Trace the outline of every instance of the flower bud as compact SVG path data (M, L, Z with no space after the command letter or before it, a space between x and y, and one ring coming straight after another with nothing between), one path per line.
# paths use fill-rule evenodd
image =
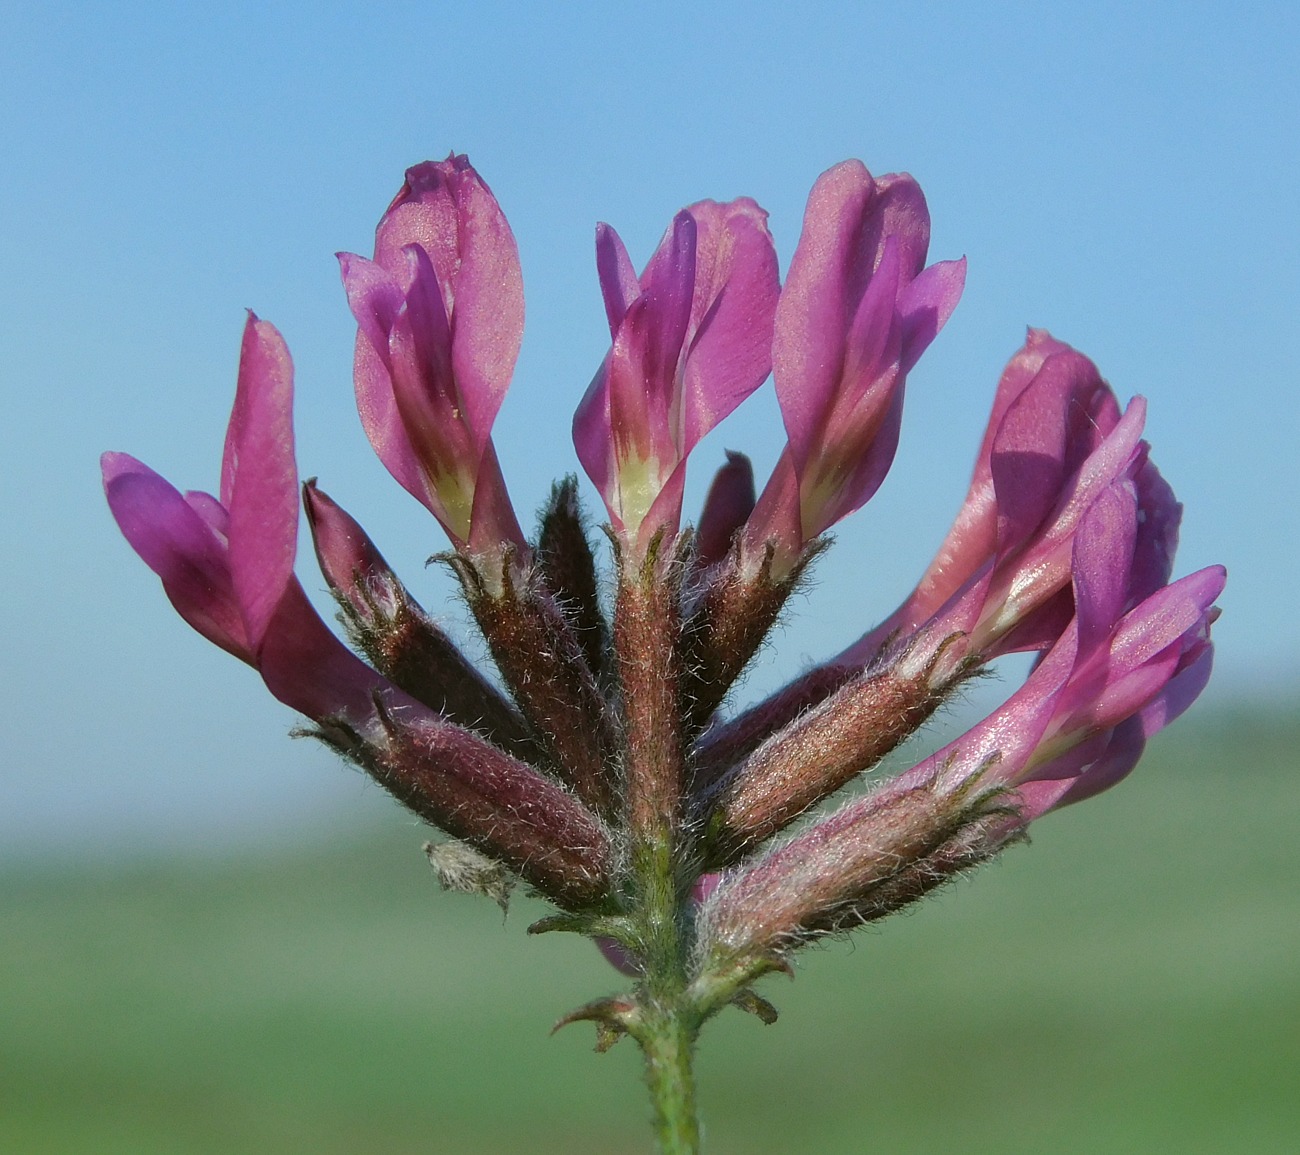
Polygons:
M303 486L304 502L321 570L342 609L342 620L355 644L391 682L440 715L487 736L518 757L531 758L537 754L536 740L517 711L462 653L412 597L359 524L310 480Z
M348 299L359 326L354 362L358 410L370 441L392 475L436 516L457 548L477 557L499 559L508 548L522 556L527 549L508 497L489 433L511 378L524 327L522 281L515 240L494 196L464 156L451 155L446 161L415 166L377 227L374 261L348 253L338 255Z
M639 279L622 242L612 228L603 224L597 232L597 262L613 346L576 411L572 430L579 459L606 503L612 525L631 555L643 559L657 533L675 534L679 525L687 455L702 438L762 383L770 369L771 329L779 285L776 257L764 211L746 197L726 204L703 200L678 213Z

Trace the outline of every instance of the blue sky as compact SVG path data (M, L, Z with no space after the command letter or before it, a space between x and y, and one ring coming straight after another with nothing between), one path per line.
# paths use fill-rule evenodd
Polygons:
M756 693L811 658L829 654L892 607L925 563L960 500L999 369L1034 323L1092 355L1121 396L1147 395L1154 456L1186 506L1179 573L1222 561L1230 567L1212 696L1296 698L1300 625L1283 599L1300 554L1300 404L1300 9L1290 4L1029 5L695 4L50 4L8 7L0 53L0 222L8 275L0 282L5 406L0 501L9 548L4 678L11 702L0 781L0 845L190 844L302 828L375 795L322 751L282 737L291 720L248 671L189 632L117 534L102 502L95 459L104 448L132 451L184 487L214 487L245 306L278 324L297 360L299 465L361 519L428 606L440 607L450 590L422 561L443 544L425 512L391 482L368 449L350 402L351 326L332 253L369 250L374 223L411 162L465 150L496 191L519 239L529 306L524 351L496 435L517 505L535 508L552 477L575 469L568 418L608 339L593 270L593 225L609 220L641 262L678 206L703 197L753 196L768 209L783 263L792 252L808 187L832 162L857 155L875 172L912 171L930 199L934 259L967 255L970 270L963 304L911 378L900 458L880 495L851 521L751 686ZM770 386L699 450L695 497L725 447L744 449L765 469L781 447Z

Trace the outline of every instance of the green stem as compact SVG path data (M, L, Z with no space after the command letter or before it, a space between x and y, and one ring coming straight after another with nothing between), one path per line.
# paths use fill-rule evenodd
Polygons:
M646 1064L646 1076L654 1108L656 1133L663 1155L693 1155L700 1150L692 1056L700 1021L686 975L688 945L683 934L681 898L675 883L671 833L664 830L658 838L648 837L633 849L632 864L637 883L637 908L633 916L639 924L645 973L640 992L641 1013L634 1035L642 1049Z
M623 694L625 760L631 901L627 914L636 931L644 976L638 995L637 1025L628 1028L643 1049L660 1150L664 1155L697 1155L699 1147L692 1054L701 1019L688 989L687 963L691 950L689 887L680 876L689 836L682 826L685 756L679 701L679 592L669 559L658 558L658 545L650 558L631 561L621 573L615 617L614 646Z
M661 1155L698 1155L699 1137L693 1065L693 1052L696 1030L688 1015L665 1009L665 1013L648 1018L642 1025L639 1039L645 1058L647 1080L655 1113L655 1129Z

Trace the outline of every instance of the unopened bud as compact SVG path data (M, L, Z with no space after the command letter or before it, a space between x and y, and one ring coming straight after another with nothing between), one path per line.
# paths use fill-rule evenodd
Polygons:
M355 644L392 683L450 721L484 734L510 752L525 759L536 753L536 745L522 717L455 645L409 593L362 527L310 479L303 487L304 503L320 567L342 610L342 621Z
M712 845L708 861L713 867L734 862L896 748L925 721L945 698L946 690L933 688L926 676L900 677L893 669L859 676L765 743L713 789L718 801L712 824Z
M699 915L705 956L720 964L776 956L819 935L847 930L899 908L963 869L993 853L1007 837L1008 813L996 791L973 796L969 791L944 792L932 785L899 787L891 785L845 807L748 867L727 872Z
M572 625L550 591L526 575L521 583L514 582L507 562L499 574L483 574L468 560L458 557L450 561L464 590L468 604L486 640L499 672L545 749L549 768L571 786L585 803L605 815L615 809L610 768L614 737L604 698L588 666Z
M542 511L539 537L535 553L537 567L547 587L570 620L588 667L599 682L606 663L607 627L599 602L595 560L579 501L576 478L571 475L554 485L549 499Z
M752 567L735 548L707 577L685 626L686 676L684 703L689 726L697 733L707 722L770 633L780 613L810 565L827 543L820 541L810 543L780 577L774 576L770 549L761 563Z
M469 731L437 719L384 711L385 742L370 744L358 758L381 785L421 817L511 870L566 910L585 911L599 906L608 894L611 865L610 838L599 819L563 787Z
M756 495L752 463L746 455L728 450L726 464L717 471L706 496L696 530L697 561L700 565L709 566L722 561L730 551L735 534L745 523L755 507Z

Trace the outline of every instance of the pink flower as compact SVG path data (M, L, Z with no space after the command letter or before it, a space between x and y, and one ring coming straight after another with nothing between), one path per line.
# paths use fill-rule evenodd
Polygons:
M407 170L406 181L378 225L374 261L348 253L339 254L344 283L359 330L354 362L358 410L370 441L392 475L436 516L457 548L477 557L497 557L506 547L524 553L527 548L510 503L490 433L512 375L522 336L524 306L520 266L514 238L494 196L464 156L452 155L445 162L427 162Z
M237 392L225 443L219 498L203 492L180 493L156 473L127 454L105 453L102 460L105 489L111 510L128 542L162 580L167 596L184 619L208 639L258 669L273 695L314 720L345 715L355 726L374 720L373 695L385 682L340 643L319 618L293 574L298 518L298 493L291 418L293 364L277 329L250 314L244 333Z
M259 672L274 695L312 720L317 735L454 841L429 852L443 884L503 898L518 877L564 912L529 928L588 934L638 989L573 1012L601 1025L601 1045L674 1022L689 1033L729 1002L770 1021L776 1012L748 986L805 941L892 913L1016 839L1040 814L1108 788L1131 770L1150 736L1181 713L1207 683L1221 566L1170 582L1181 510L1144 443L1145 400L1122 405L1088 358L1033 329L1002 375L965 500L935 559L901 607L842 653L728 722L717 714L827 542L823 532L872 498L895 456L907 374L948 319L964 288L964 260L928 265L929 214L918 185L905 174L874 179L856 160L833 167L815 182L784 289L764 213L752 200L702 201L678 213L640 277L612 228L597 229L597 264L612 344L573 419L574 444L612 522L613 566L600 564L572 476L552 488L533 540L525 538L508 497L491 435L521 345L523 304L518 252L498 203L463 156L415 166L378 226L374 258L339 255L356 323L355 385L362 422L386 468L446 527L455 551L446 556L494 666L490 675L470 660L410 593L363 528L310 480L302 491L316 554L356 657L320 620L295 576L299 491L292 425L292 364L276 329L249 316L218 494L182 493L131 456L104 454L104 482L112 515L187 623ZM993 658L1021 650L1038 655L1032 673L996 712L907 772L821 817L814 810L897 749ZM706 497L695 533L679 532L687 457L703 437L759 386L772 371L788 444L760 496L747 457L729 452Z
M298 518L298 484L292 430L292 367L287 348L276 328L250 315L244 334L236 397L226 438L219 498L202 492L182 493L130 455L106 452L101 461L109 507L128 542L159 577L177 612L201 634L258 670L273 696L320 724L318 735L357 762L412 809L449 832L498 857L562 905L592 901L604 890L607 843L600 822L570 793L482 737L445 719L394 685L347 649L322 622L293 574ZM382 562L368 541L345 541L347 527L337 520L325 552L335 564L349 548L362 565Z
M1209 629L1218 611L1212 607L1227 579L1223 567L1212 566L1148 593L1150 574L1139 548L1139 505L1133 487L1113 487L1087 511L1073 542L1072 572L1075 616L1026 682L997 712L898 780L904 787L931 778L949 788L979 773L981 784L1017 787L1024 821L1113 785L1135 765L1147 738L1183 713L1207 682L1212 661Z
M930 231L928 210L920 188L909 175L889 174L876 181L859 161L845 161L821 175L810 194L801 235L776 311L772 369L789 443L749 525L748 539L756 549L771 540L782 558L796 558L804 544L869 501L891 466L897 444L906 376L955 309L965 281L965 259L925 266Z
M613 345L578 407L573 426L578 458L603 497L615 530L641 553L659 531L676 532L680 516L687 455L701 439L760 385L769 373L772 323L779 288L777 262L764 211L751 200L744 198L724 204L705 200L679 212L638 280L621 240L609 225L597 230L597 264Z
M1131 602L1151 575L1138 550L1138 505L1132 488L1116 487L1090 506L1072 542L1075 616L1023 686L999 710L917 766L753 860L725 872L700 914L706 946L719 965L736 960L760 973L778 961L785 950L825 931L842 930L888 914L990 856L1045 812L1104 790L1124 777L1136 763L1148 738L1187 709L1207 683L1212 660L1209 630L1226 576L1222 567L1209 567Z
M988 658L1018 650L1044 650L1052 645L1072 616L1071 565L1073 536L1093 504L1119 483L1133 486L1142 514L1138 538L1146 595L1169 579L1181 508L1148 457L1148 447L1141 440L1146 402L1136 397L1122 414L1115 396L1090 360L1041 331L1033 331L1003 374L965 502L930 567L904 605L836 659L849 664L866 663L891 636L906 646L923 628L931 647L959 632L965 636L959 645L949 647L945 670L969 653ZM916 649L916 661L930 651L924 646Z

